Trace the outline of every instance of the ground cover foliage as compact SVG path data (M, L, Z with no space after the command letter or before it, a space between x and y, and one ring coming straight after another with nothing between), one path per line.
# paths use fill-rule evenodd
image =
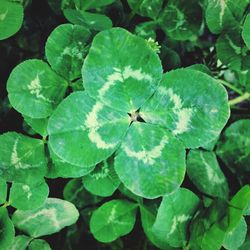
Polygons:
M250 211L250 108L250 0L244 0L153 0L0 0L0 208L0 249L38 249L161 249L228 250L249 249L250 241L248 228Z

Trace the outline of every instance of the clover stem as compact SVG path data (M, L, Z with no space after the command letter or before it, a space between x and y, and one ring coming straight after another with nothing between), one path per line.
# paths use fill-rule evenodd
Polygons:
M250 98L250 93L247 92L245 93L240 96L229 101L229 105L232 106L236 104L240 103Z
M2 207L5 208L9 206L10 204L7 200L3 205Z
M219 82L225 86L229 88L235 92L241 95L243 95L243 92L242 91L231 84L221 79L218 79Z

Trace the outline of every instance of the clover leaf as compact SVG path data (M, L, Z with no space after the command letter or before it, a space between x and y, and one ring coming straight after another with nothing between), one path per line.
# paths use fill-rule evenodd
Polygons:
M24 13L23 6L19 3L8 0L0 0L0 7L1 5L0 14L0 40L2 40L8 38L16 33L21 27L23 21L23 17Z
M181 69L164 74L162 79L162 70L158 56L143 39L139 38L120 28L114 28L107 31L100 32L94 39L88 55L84 62L82 70L82 77L86 91L73 93L60 104L51 117L48 124L49 144L53 152L66 162L80 167L90 172L96 164L106 159L116 151L115 164L115 169L122 182L129 190L142 197L155 198L171 192L179 187L184 177L185 171L185 148L196 148L217 138L229 117L229 108L227 102L227 95L224 88L209 76L197 71L186 69ZM127 51L130 51L133 56L128 56Z
M48 198L43 205L36 209L24 211L20 210L16 210L12 216L12 220L16 228L26 233L32 237L37 237L52 234L59 231L63 228L70 225L74 224L77 220L79 216L79 214L77 210L73 204L67 201L62 200L54 198Z

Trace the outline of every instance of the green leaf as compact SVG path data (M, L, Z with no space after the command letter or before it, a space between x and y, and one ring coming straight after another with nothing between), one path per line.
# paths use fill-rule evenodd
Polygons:
M6 208L2 207L0 207L0 249L3 250L9 250L11 246L14 239L15 234L15 230L13 224L8 215L8 212Z
M98 33L94 39L88 55L83 65L82 74L84 85L89 95L94 98L113 108L127 113L135 111L153 94L161 78L162 69L160 61L157 55L149 46L145 40L132 34L125 30L120 28L115 28Z
M67 86L67 82L62 78L55 74L45 62L35 59L24 61L14 68L10 75L8 80L7 85L8 96L11 104L16 110L24 115L28 116L32 118L45 118L51 115L52 112L59 102L63 99Z
M8 181L25 182L40 180L44 176L46 172L47 162L44 151L44 144L42 140L35 139L13 132L10 132L0 135L0 168L1 174L4 179Z
M217 161L216 156L213 152L209 152L200 150L191 150L188 155L187 160L187 171L188 175L191 180L200 191L204 193L215 197L219 197L225 200L228 196L228 184L226 179Z
M79 214L77 210L73 204L67 201L62 200L54 198L48 198L44 204L40 207L38 209L25 211L19 210L15 211L12 217L12 220L16 228L26 233L32 237L38 237L55 233L59 231L65 227L73 224L77 221Z
M52 161L47 172L46 177L51 178L56 178L60 177L65 178L74 178L81 177L87 174L94 169L95 166L86 167L83 165L79 166L75 165L73 165L67 162L62 158L55 154L49 145L50 158L51 156Z
M158 16L162 7L164 1L162 0L128 0L128 3L131 9L139 15L149 17L155 20Z
M179 187L183 180L185 173L185 151L181 142L171 135L168 131L153 125L142 123L134 123L130 128L124 141L115 159L115 169L120 179L127 188L134 193L140 196L151 199L164 195L171 192Z
M233 14L231 8L230 10L229 2L232 2L232 1L223 0L217 1L219 0L210 0L207 5L205 14L206 20L207 25L211 32L217 34L221 33L224 29L228 29L230 27L234 27L238 25L239 25L235 17L234 16L234 12ZM238 2L239 2L238 0L233 2ZM245 0L241 1L241 2L245 2Z
M46 182L43 180L44 181L27 184L13 182L10 190L10 194L9 203L14 207L21 210L28 210L35 209L41 206L45 201L48 196L49 192L49 188Z
M0 204L5 203L7 196L7 184L5 180L0 177Z
M217 55L218 59L220 59L223 64L227 65L230 69L238 71L240 70L245 71L243 70L248 70L250 66L250 53L248 49L244 44L241 37L241 33L240 29L235 29L221 34L219 38L217 39L216 46Z
M106 243L111 242L129 233L133 229L135 222L135 218L137 205L124 200L112 200L105 203L96 210L94 212L91 217L90 224L90 230L96 240Z
M158 236L158 234L153 232L152 228L155 221L158 209L158 207L154 204L149 204L151 205L146 205L140 206L141 220L142 225L144 232L150 241L156 246L161 249L166 250L171 250L175 248L170 247L168 243L167 242L166 238L162 238Z
M136 35L137 35L145 39L147 39L151 38L155 40L156 39L156 35L157 23L152 21L148 21L150 22L146 22L140 23L136 26L135 31Z
M72 23L77 25L81 25L87 28L99 31L107 29L110 29L112 26L112 22L110 18L104 15L96 13L87 12L79 10L67 9L64 10L64 15L68 21Z
M100 102L97 102L86 94L85 92L78 91L67 97L57 108L49 120L48 128L49 138L49 144L55 154L68 163L85 168L85 170L90 172L96 164L110 156L116 149L118 145L124 136L129 124L129 120L126 112L116 111L104 105Z
M10 250L26 250L29 244L32 239L33 238L28 237L24 235L19 235L14 238L12 246L11 245Z
M171 246L178 247L185 247L187 243L188 238L187 232L188 226L198 207L199 203L199 198L193 193L187 189L181 188L175 192L169 195L164 196L158 211L157 216L153 228L154 233L158 235L162 239L166 238L166 240Z
M250 170L249 161L250 163L250 139L249 141L250 133L250 119L243 119L235 122L228 127L225 131L223 135L216 148L216 152L226 165L234 172L242 172Z
M59 74L72 81L73 80L81 76L81 69L83 62L88 50L86 46L90 36L90 32L85 28L81 26L77 25L66 24L62 24L53 30L47 40L45 48L46 57L52 68Z
M202 64L194 64L185 68L190 69L191 69L195 70L200 71L209 75L210 76L212 76L212 72L211 71L206 65Z
M176 40L194 40L198 35L202 22L202 12L201 7L196 0L191 0L187 1L183 0L175 1L177 0L169 0L166 6L159 16L158 21L161 27L168 36Z
M250 26L250 14L248 14L244 22L242 32L242 37L245 43L250 50L250 32L249 34Z
M118 187L120 183L120 181L114 169L114 165L112 157L110 160L106 160L96 166L94 170L89 174L83 177L83 184L84 186L90 193L104 197L111 196L115 191Z
M205 208L199 212L197 216L192 220L190 227L190 236L189 245L190 249L195 250L217 250L221 249L226 234L228 223L227 225L228 204L226 201L218 198L213 200L211 205L207 208Z
M2 40L8 38L18 32L22 25L24 12L23 7L21 4L5 0L0 0L0 7L1 5L0 14L0 40Z
M112 4L112 3L116 1L114 0L80 0L80 3L81 9L86 10L94 9L98 8Z
M25 121L33 130L39 134L44 137L47 136L47 129L48 119L46 118L38 119L34 119L27 116L23 116Z
M247 225L245 220L244 217L242 217L239 223L236 228L235 228L231 231L227 232L226 236L223 243L223 247L229 250L234 250L239 248L244 242L246 237L247 231Z
M27 249L32 250L51 250L51 248L49 244L44 240L38 239L34 239L34 241L33 239L29 245L29 248Z
M77 179L73 179L68 182L65 187L63 191L63 195L64 199L72 203L78 208L82 208L94 205L100 202L104 198L97 196L93 195L86 190L85 189L81 179L79 178Z
M235 229L239 223L243 214L244 214L244 211L248 205L250 201L250 187L249 185L245 185L237 192L231 200L229 206L229 214L228 218L229 224L228 231L231 231Z
M204 145L214 139L218 137L222 129L225 125L229 117L230 111L228 101L227 93L224 87L211 77L199 71L187 69L179 69L168 72L164 75L159 87L153 96L142 108L140 114L144 121L148 123L154 124L166 127L168 129L176 136L183 141L187 148L196 148Z

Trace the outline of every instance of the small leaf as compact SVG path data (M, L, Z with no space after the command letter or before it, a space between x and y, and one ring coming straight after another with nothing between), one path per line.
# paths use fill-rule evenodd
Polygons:
M198 207L199 203L199 198L193 193L187 189L181 188L173 193L164 197L159 208L155 222L153 226L153 231L159 238L166 239L168 244L174 247L185 247L187 243L188 238L187 232L188 226Z
M136 122L131 126L124 141L121 146L115 159L115 169L122 183L131 191L137 195L147 198L152 199L169 193L178 188L183 180L185 172L185 151L181 142L171 135L168 131L156 126L144 123L140 123Z
M46 118L38 119L34 119L27 116L23 116L25 121L33 130L39 134L44 137L47 136L47 129L48 119Z
M227 181L217 161L216 156L213 152L209 152L200 150L191 150L188 155L187 162L187 171L188 175L191 180L200 191L204 193L215 197L219 197L225 200L228 196L228 186Z
M29 245L29 246L28 250L51 250L51 248L49 244L44 240L39 239L35 239L34 240L33 239Z
M59 74L72 81L81 76L81 68L85 57L87 53L87 43L90 36L90 32L82 26L76 25L67 24L63 24L54 29L48 38L46 43L45 50L47 59L53 69Z
M135 222L136 216L135 218L137 204L131 203L124 200L112 200L105 203L100 207L96 210L94 212L91 217L90 224L90 230L93 235L98 241L106 243L111 242L122 236L126 235L133 229Z
M249 185L245 185L234 195L230 202L229 207L229 218L228 216L229 224L228 231L231 231L235 229L239 223L244 211L248 205L250 201L250 187Z
M162 0L140 0L142 1L134 0L128 0L128 3L132 10L138 14L142 16L150 17L151 18L155 20L158 16L160 12L164 1Z
M88 55L83 65L82 74L84 85L89 95L99 101L113 108L127 113L135 111L153 94L161 78L162 69L160 61L157 55L149 46L145 40L132 34L125 30L120 28L115 28L98 33L94 39Z
M69 226L73 224L78 220L79 214L77 210L73 204L67 201L62 200L54 198L48 198L42 206L37 209L24 211L20 210L15 211L12 217L12 220L16 228L26 233L32 237L38 237L55 233L59 231L64 227Z
M78 208L83 208L94 205L102 201L103 198L98 196L93 195L86 190L85 189L81 179L79 178L77 179L73 179L68 182L65 187L63 191L63 195L64 199L72 203Z
M198 35L202 22L202 12L201 7L196 0L191 0L187 1L183 0L175 1L177 0L169 0L166 6L159 16L158 21L161 27L167 35L176 40L194 40Z
M92 194L104 197L111 196L118 187L120 183L120 181L114 169L113 159L109 159L111 160L106 160L96 166L94 170L89 174L83 177L83 184L86 189Z
M8 212L6 208L2 207L0 207L0 249L3 250L9 250L11 246L14 239L15 234L15 230L13 224L8 215Z
M81 9L87 10L99 8L105 6L112 4L112 3L116 1L114 0L80 0L80 3Z
M250 133L250 119L243 119L235 122L228 127L225 131L223 135L216 148L216 152L226 165L234 172L238 171L238 173L250 170L250 164L249 166L250 158L250 139L249 141Z
M1 9L0 10L0 40L2 40L8 38L16 33L20 29L22 25L24 12L23 7L21 4L12 2L7 0L0 0Z
M64 14L67 20L72 23L74 24L83 26L87 28L99 31L107 29L110 29L112 26L112 22L110 18L104 15L96 13L87 12L79 10L68 9L64 9Z
M28 182L36 180L40 180L46 174L47 161L44 150L44 144L42 140L32 138L13 132L9 132L4 134L0 135L0 166L1 174L4 179L8 181L24 182Z
M235 229L234 227L234 230L227 232L226 236L223 243L223 247L229 250L231 250L238 249L244 242L246 237L247 231L247 225L245 220L243 216Z
M26 250L29 244L32 239L33 238L28 237L24 235L19 235L14 238L12 246L11 245L10 250Z
M11 73L8 80L7 85L8 96L11 104L17 111L31 118L45 118L51 115L52 112L59 102L63 99L67 86L67 82L62 78L52 71L48 65L44 62L36 59L27 60L16 66Z
M10 194L9 203L14 207L21 210L28 210L35 209L41 206L44 202L48 196L49 192L49 188L45 181L44 180L41 182L37 182L28 184L20 183L13 182L10 190Z

